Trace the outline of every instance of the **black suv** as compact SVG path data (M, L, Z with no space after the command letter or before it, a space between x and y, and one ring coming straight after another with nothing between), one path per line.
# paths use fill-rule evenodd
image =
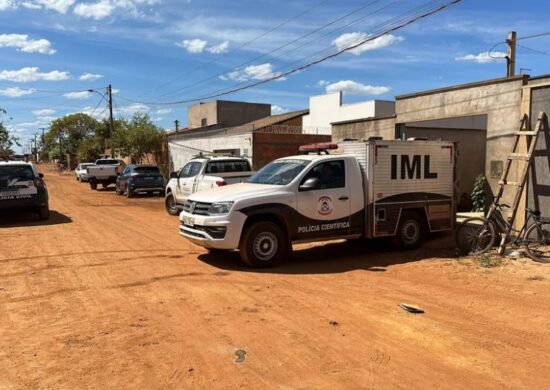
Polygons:
M0 210L10 210L15 209L36 211L42 220L47 220L50 214L49 210L48 193L42 174L37 172L32 164L24 162L14 161L8 162L0 162Z
M118 176L116 183L116 191L117 195L125 195L130 198L139 193L157 193L161 196L164 196L165 185L163 177L158 167L153 165L128 165L124 170L122 174Z

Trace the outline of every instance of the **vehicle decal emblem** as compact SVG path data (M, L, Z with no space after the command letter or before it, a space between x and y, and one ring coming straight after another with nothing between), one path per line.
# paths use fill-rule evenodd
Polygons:
M195 202L191 202L189 210L190 213L193 214L195 210L196 207L196 203Z
M317 211L320 215L324 215L325 216L331 214L333 210L332 201L331 197L327 196L323 196L318 199Z

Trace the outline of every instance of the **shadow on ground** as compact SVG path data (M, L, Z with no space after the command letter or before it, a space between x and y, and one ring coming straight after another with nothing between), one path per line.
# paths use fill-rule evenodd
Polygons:
M395 248L389 240L361 240L332 242L309 247L295 247L293 256L283 263L273 268L262 269L250 268L243 264L237 251L204 253L198 256L200 260L218 268L226 270L261 273L286 274L320 274L341 273L356 270L363 270L373 272L385 272L387 267L394 265L420 261L429 261L433 259L450 259L457 258L455 247L451 235L438 235L427 241L424 246L416 250L402 251Z
M72 223L72 219L65 215L55 211L50 211L50 218L47 220L40 220L37 214L29 211L21 211L12 210L8 211L2 211L0 218L0 228L12 227L35 226L45 226Z

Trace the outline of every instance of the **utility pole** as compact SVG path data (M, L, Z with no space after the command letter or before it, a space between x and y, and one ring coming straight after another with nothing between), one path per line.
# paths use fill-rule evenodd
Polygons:
M174 121L175 125L175 134L177 135L179 131L179 120L176 120Z
M38 162L38 152L37 141L37 137L38 133L35 133L34 136L34 153L33 151L34 157L34 161L35 163Z
M511 77L515 75L516 53L516 31L511 31L508 35L506 42L508 46L508 50L506 58L507 62L507 77Z
M110 131L109 140L109 145L111 152L111 158L115 157L114 156L114 152L112 144L112 138L114 131L113 107L112 92L112 87L110 83L108 86L108 100L110 117L109 118Z

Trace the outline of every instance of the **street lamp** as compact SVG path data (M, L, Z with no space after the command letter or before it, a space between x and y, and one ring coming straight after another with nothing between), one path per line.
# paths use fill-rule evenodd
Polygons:
M106 100L108 104L109 108L109 144L111 151L111 157L114 157L114 153L113 148L111 142L114 131L113 107L112 94L112 88L111 84L109 84L106 91L107 97L106 99L105 95L94 89L88 89L89 94L90 93L96 93L102 97L102 99Z

